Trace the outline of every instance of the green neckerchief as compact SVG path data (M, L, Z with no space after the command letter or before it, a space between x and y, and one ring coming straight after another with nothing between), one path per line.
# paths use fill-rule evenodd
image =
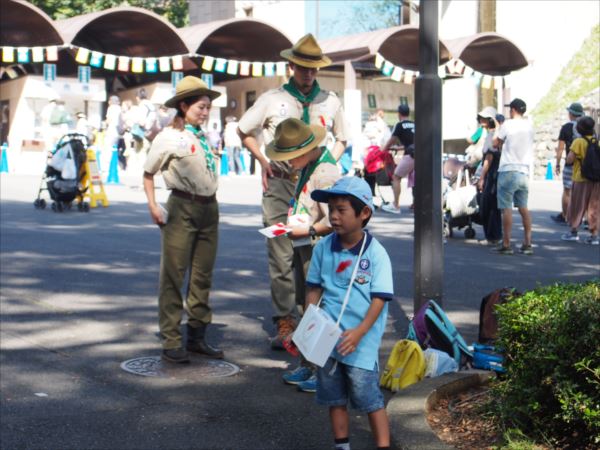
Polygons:
M193 133L199 140L203 150L204 150L207 167L209 170L216 174L216 165L214 156L207 143L204 133L201 129L190 124L186 124L185 129Z
M294 197L294 205L293 214L296 214L298 203L300 195L306 184L318 166L322 163L331 163L335 165L338 163L331 154L327 148L324 148L322 153L320 157L315 161L309 164L304 168L302 170L298 182L296 186Z
M310 124L309 107L321 90L319 85L317 81L315 80L312 87L310 92L306 95L299 91L298 87L297 87L293 78L291 78L288 83L283 85L283 89L284 89L301 103L303 107L303 112L302 119L305 124Z

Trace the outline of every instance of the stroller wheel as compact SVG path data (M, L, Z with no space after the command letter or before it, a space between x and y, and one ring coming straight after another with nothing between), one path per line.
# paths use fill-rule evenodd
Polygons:
M41 209L40 203L40 199L35 199L37 200L34 200L33 204L35 209Z
M472 228L468 228L464 230L464 235L466 239L473 239L476 235L476 231Z
M39 208L41 209L45 209L46 207L46 201L43 199L39 199Z

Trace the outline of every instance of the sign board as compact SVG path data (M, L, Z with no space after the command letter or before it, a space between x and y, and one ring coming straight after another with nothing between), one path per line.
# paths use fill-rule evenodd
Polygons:
M201 74L201 78L207 85L209 89L212 89L213 87L213 74L209 74L203 73L205 74Z
M79 66L78 69L78 79L81 84L89 84L91 77L91 67L89 66Z
M44 81L48 82L52 82L56 80L56 64L51 64L47 63L43 65L43 69Z

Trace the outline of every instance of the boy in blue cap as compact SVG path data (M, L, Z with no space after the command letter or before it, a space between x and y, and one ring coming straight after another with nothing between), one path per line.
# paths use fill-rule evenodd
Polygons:
M378 352L385 327L388 307L387 302L393 298L393 287L391 263L388 255L382 245L363 228L367 225L374 209L371 190L363 179L355 177L345 177L338 180L330 189L312 191L311 197L317 202L328 202L330 222L334 232L320 240L314 248L307 279L306 309L309 304L317 304L322 295L321 308L335 320L339 317L347 289L352 285L348 303L341 320L342 337L324 367L318 370L316 400L320 404L329 406L329 412L337 450L349 450L349 418L347 410L348 400L354 408L368 414L370 424L378 449L389 448L390 442L389 424L379 383ZM355 280L350 280L356 264L358 264Z

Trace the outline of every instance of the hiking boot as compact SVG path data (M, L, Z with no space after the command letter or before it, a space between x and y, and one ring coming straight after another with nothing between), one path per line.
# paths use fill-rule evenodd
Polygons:
M169 349L163 349L161 356L162 359L168 362L177 364L182 363L190 363L188 352L184 349L180 347L179 348Z
M291 334L292 334L296 327L296 323L294 319L290 316L286 316L278 319L276 323L277 329L277 335L271 339L271 348L274 350L285 350L283 343L285 339L288 339Z
M200 354L217 359L223 359L224 355L223 351L208 344L205 340L205 335L207 324L203 324L195 328L187 324L187 340L186 349L191 352Z
M586 244L593 245L600 245L600 240L599 236L590 236L585 240Z
M533 250L532 245L527 245L523 244L519 249L519 253L526 255L533 255Z
M564 224L567 222L561 212L560 214L552 215L549 217L555 222L560 224Z
M386 204L382 205L381 209L386 212L394 214L401 214L401 209L398 207L392 206L394 205L387 203L389 204Z
M561 240L566 241L578 241L579 239L579 237L577 231L570 231L561 235Z
M306 380L302 382L298 383L298 390L302 392L305 392L312 393L316 392L317 384L317 378L316 374L313 374Z
M492 252L503 255L513 255L514 253L513 249L509 246L510 247L505 247L502 245L501 245L497 247L493 249L492 248Z
M305 381L309 379L313 374L312 370L304 366L300 366L295 369L291 371L284 373L282 377L284 382L287 384L296 385Z

